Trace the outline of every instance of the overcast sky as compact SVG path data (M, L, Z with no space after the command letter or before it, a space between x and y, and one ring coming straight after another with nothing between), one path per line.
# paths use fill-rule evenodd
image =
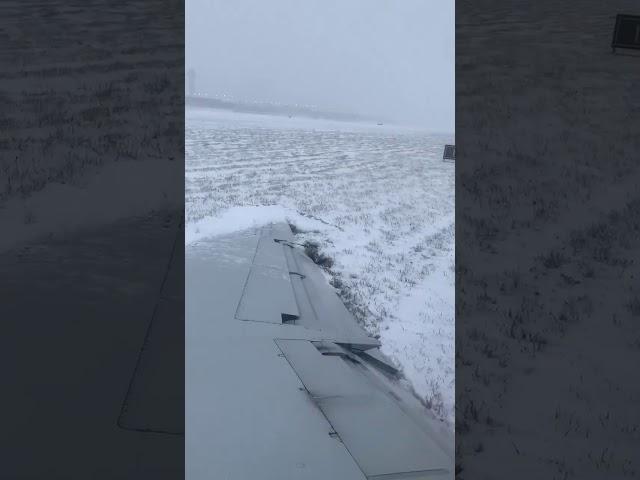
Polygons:
M186 67L196 69L196 90L213 95L228 94L238 99L313 105L323 109L368 115L424 127L434 131L454 132L454 0L186 0Z

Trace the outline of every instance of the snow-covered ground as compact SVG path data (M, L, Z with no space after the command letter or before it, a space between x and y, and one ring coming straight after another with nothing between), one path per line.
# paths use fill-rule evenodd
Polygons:
M458 397L456 403L456 435L457 467L460 479L535 479L636 478L640 471L640 408L640 385L633 370L640 362L640 300L638 290L640 247L640 137L637 133L638 77L628 73L638 67L638 57L609 49L616 13L637 12L638 2L584 0L579 7L551 0L511 2L507 5L481 0L457 9L456 35L457 103L456 127L461 134L456 146L465 158L457 164L457 218L456 375Z
M196 242L200 238L246 228L254 224L286 219L297 228L299 242L317 242L321 252L334 259L327 276L348 307L371 333L380 335L383 351L399 365L413 388L435 414L453 426L454 394L454 164L442 161L443 144L453 142L452 135L430 134L415 128L245 114L189 108L186 112L186 174L185 179L186 243Z
M57 238L79 229L93 228L129 217L167 209L180 209L183 201L182 182L176 174L181 171L183 129L178 120L183 109L182 77L176 78L169 72L183 69L184 62L183 4L160 5L160 1L107 3L101 2L82 2L72 6L60 1L43 2L8 0L2 3L3 39L1 50L4 68L0 70L0 132L0 252L39 238ZM130 21L144 27L132 30ZM115 49L113 38L120 39Z

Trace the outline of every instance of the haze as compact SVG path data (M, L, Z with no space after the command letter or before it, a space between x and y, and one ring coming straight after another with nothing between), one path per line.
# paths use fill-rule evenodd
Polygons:
M454 2L429 0L186 0L186 67L196 69L196 90L214 96L228 95L237 100L313 105L320 109L358 114L402 124L419 126L432 131L453 133L454 129Z

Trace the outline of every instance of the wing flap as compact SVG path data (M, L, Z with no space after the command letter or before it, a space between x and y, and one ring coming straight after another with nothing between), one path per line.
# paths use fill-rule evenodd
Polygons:
M306 340L277 339L276 343L314 401L325 416L365 475L369 477L388 476L387 478L400 478L404 475L420 475L412 478L428 478L432 475L447 472L450 460L436 443L398 406L397 401L373 384L367 376L366 369L361 368L351 355L338 355L335 349L323 348L324 354L311 342Z

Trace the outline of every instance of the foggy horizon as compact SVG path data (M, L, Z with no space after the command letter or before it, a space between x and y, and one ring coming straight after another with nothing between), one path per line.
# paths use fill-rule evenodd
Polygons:
M351 0L347 2L332 0L272 0L268 2L253 0L186 0L185 69L196 70L196 91L220 98L226 96L237 101L252 101L311 106L321 110L360 115L401 124L418 126L432 131L452 133L454 129L454 3L428 3L422 0Z

